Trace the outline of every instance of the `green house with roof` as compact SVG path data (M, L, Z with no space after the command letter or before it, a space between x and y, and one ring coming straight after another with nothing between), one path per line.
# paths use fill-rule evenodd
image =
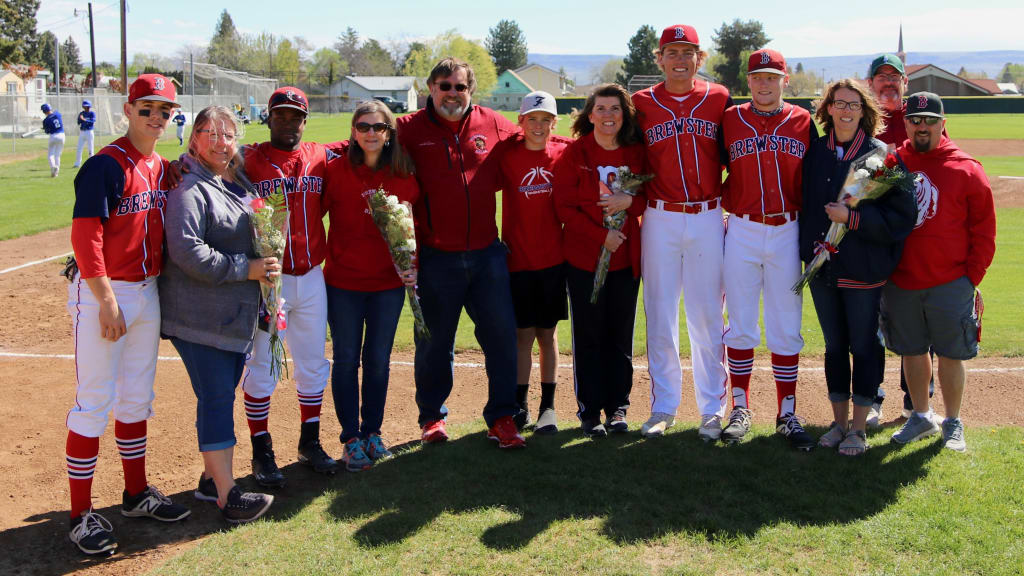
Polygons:
M512 69L508 69L500 74L494 87L488 96L480 103L495 110L518 110L523 97L535 89Z

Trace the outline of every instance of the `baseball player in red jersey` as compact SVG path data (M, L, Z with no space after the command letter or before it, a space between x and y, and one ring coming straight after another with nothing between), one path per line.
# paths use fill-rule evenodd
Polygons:
M517 401L521 409L514 419L521 430L530 423L527 400L534 341L538 343L542 393L535 432L542 435L557 432L557 418L554 407L558 351L556 331L557 322L568 318L565 272L561 238L562 226L556 214L553 198L553 166L570 141L551 134L557 123L557 110L554 97L547 92L535 91L523 97L518 119L523 136L504 141L499 151L502 182L502 238L508 248L508 266L517 327Z
M725 209L730 213L725 242L724 284L729 323L725 335L734 408L721 438L729 443L739 441L749 429L751 417L748 390L753 361L753 349L760 343L759 298L763 290L766 341L772 356L772 366L777 388L777 431L799 450L811 450L816 442L803 428L795 414L795 401L799 356L803 343L801 333L802 297L791 290L800 275L798 213L801 203L802 163L809 144L818 138L817 130L807 110L782 101L782 93L788 82L785 59L777 50L761 49L750 55L747 78L752 97L751 102L728 109L722 122L729 163L729 174L724 186L723 197Z
M169 80L157 74L143 74L131 85L123 113L130 123L127 133L87 160L75 178L75 201L71 235L77 269L73 274L68 303L75 344L76 400L66 419L68 429L66 457L71 499L71 539L84 554L112 554L118 545L109 522L92 509L91 486L99 449L99 438L106 428L111 408L115 417L114 435L121 457L125 483L121 512L128 517L149 517L168 522L186 518L191 511L167 498L147 482L145 465L147 421L151 416L160 326L160 308L156 280L162 269L163 211L168 185L165 177L166 161L153 151L167 124L175 104L175 89Z
M294 361L294 378L300 407L301 431L297 459L320 473L333 474L338 464L324 452L319 440L319 427L322 399L331 368L325 357L327 322L326 289L321 265L326 255L326 240L321 203L328 152L323 145L301 141L308 113L308 100L300 88L282 87L273 93L268 104L270 141L245 147L243 152L246 172L256 191L264 197L277 192L285 193L289 210L289 236L284 256L282 279L282 291L287 327L282 333ZM242 381L247 419L253 447L253 474L259 484L270 487L283 486L286 480L276 465L268 423L271 397L280 375L272 373L268 331L257 330L252 354Z
M700 50L698 34L691 26L679 24L664 28L656 58L666 81L632 95L647 148L647 160L656 176L645 188L649 203L643 218L642 263L651 392L651 417L640 429L645 436L659 436L672 424L681 398L682 373L679 357L678 309L681 292L685 294L687 329L690 340L695 395L702 418L699 436L707 442L719 439L727 400L727 377L724 362L722 302L723 297L722 276L724 231L721 208L722 116L733 103L725 87L698 79L697 72L708 54Z

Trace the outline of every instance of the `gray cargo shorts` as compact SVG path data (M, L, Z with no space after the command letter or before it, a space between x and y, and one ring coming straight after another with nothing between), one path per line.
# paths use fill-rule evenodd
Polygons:
M938 356L967 361L978 354L978 322L974 306L975 289L966 276L941 285L921 290L905 290L890 282L883 288L880 310L880 323L887 349L902 356L913 356L927 354L930 346Z

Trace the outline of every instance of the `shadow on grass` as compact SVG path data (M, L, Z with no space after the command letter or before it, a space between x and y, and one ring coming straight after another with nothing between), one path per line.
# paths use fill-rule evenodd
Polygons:
M635 432L598 441L585 441L574 428L553 437L532 437L526 450L507 452L487 447L483 432L466 435L442 445L409 450L350 481L329 506L329 513L344 521L373 516L352 535L361 546L373 547L400 542L414 535L442 513L458 514L481 509L502 509L519 517L515 521L490 527L481 536L482 544L497 551L522 548L553 523L565 519L605 518L602 531L615 542L624 543L647 540L680 531L702 534L709 540L718 536L752 535L761 528L786 521L801 526L851 522L876 514L897 501L900 490L925 476L925 465L941 450L938 442L886 459L894 449L886 440L855 460L821 449L810 454L793 452L779 437L759 435L737 446L707 445L697 439L696 429L671 433L660 439L643 440Z

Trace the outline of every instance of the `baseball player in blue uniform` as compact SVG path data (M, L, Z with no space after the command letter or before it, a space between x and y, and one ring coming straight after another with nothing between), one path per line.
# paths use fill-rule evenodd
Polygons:
M49 104L45 103L40 107L45 116L42 123L44 132L49 135L48 152L48 159L51 170L51 177L55 177L58 175L60 166L60 157L64 147L65 137L63 122L60 112L56 111Z
M82 160L83 149L87 144L89 151L89 157L94 156L94 128L96 120L96 115L89 100L83 100L82 105L83 110L78 113L77 122L79 129L79 133L76 157L73 167L79 167Z
M172 120L176 127L176 134L179 141L179 146L183 145L184 127L187 119L179 107L176 114Z

